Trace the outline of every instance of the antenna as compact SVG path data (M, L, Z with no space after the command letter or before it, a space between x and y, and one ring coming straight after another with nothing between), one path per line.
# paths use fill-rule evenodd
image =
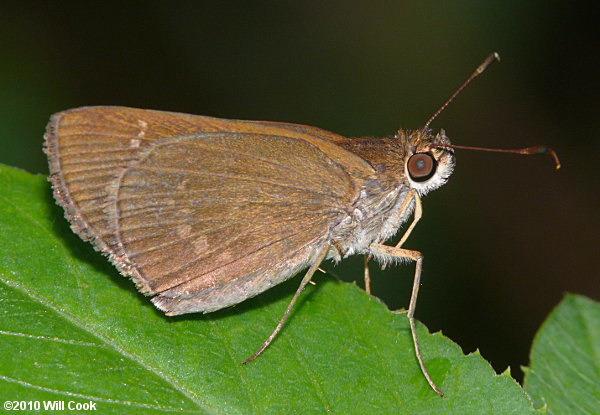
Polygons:
M493 152L511 153L516 154L528 155L543 154L547 154L552 157L555 163L556 169L560 169L561 165L560 161L555 151L548 147L542 145L530 147L519 149L502 149L479 147L457 145L447 144L442 144L437 147L447 148L451 148L471 150Z
M447 148L451 148L471 150L493 152L498 152L520 154L524 155L547 154L554 160L556 169L560 169L561 165L558 156L554 150L545 146L536 146L519 149L499 149L479 147L445 144L442 144L437 147ZM428 128L430 124L452 101L458 94L478 76L482 73L493 63L500 60L499 54L495 52L490 54L475 71L434 114L425 124L424 128Z
M500 61L500 57L498 53L494 52L487 57L469 77L452 95L430 118L425 124L423 128L428 128L431 123L453 100L458 94L478 76L486 70L490 65L496 61Z

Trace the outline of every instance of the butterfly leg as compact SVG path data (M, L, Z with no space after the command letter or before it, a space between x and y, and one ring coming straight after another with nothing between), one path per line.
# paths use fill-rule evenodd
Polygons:
M420 278L422 269L423 257L422 253L417 251L400 248L378 244L372 244L371 247L372 252L377 255L384 255L399 258L407 258L416 261L415 273L410 302L407 314L411 331L416 356L422 372L427 381L433 390L441 396L443 396L442 392L435 384L431 378L424 363L421 353L417 336L416 331L414 315L420 282Z
M423 257L422 253L418 251L405 249L400 247L406 240L408 236L422 215L422 208L419 196L414 192L412 196L415 202L415 208L413 221L398 244L395 246L391 246L375 243L370 246L372 254L400 258L407 258L416 262L414 278L412 290L407 316L409 323L415 351L415 354L422 372L427 381L433 390L441 396L443 396L443 392L437 387L431 378L424 363L420 349L417 335L414 316L420 283L420 279L422 270ZM408 196L403 204L404 210L408 205Z
M318 253L309 269L303 278L300 285L294 295L277 325L271 334L259 349L250 357L243 361L243 364L247 364L257 358L271 343L282 328L296 302L306 285L310 282L313 275L319 268L320 263L324 260L330 247L328 243Z
M402 217L410 208L410 204L413 199L418 199L420 200L415 190L414 189L410 189L405 196L399 208L390 220L390 221L395 223L401 221ZM400 247L406 240L412 231L417 222L420 218L420 216L414 219L403 235L400 241L396 246ZM386 263L381 266L382 270L386 269ZM383 241L379 239L378 243L382 243Z
M410 235L416 225L422 216L422 204L420 198L414 189L411 189L407 194L399 210L398 217L398 221L402 215L409 206L411 199L413 199L415 204L414 209L413 220L407 229L404 233L400 241L396 244L396 248L400 248L406 241Z
M369 258L370 260L370 256L369 254L365 254L364 256L363 254L364 266L364 275L365 291L367 294L371 294L370 275L368 264Z
M396 248L400 248L408 238L415 226L422 216L422 204L420 198L412 188L408 194L399 211L401 216L403 210L407 207L411 197L414 197L415 203L414 211L413 220L403 235L400 241L395 246ZM407 310L403 310L401 311L392 311L397 314L402 314L407 312Z
M410 189L407 193L400 207L395 215L394 220L400 221L403 214L409 207L410 203L414 198L415 204L413 220L403 235L396 247L399 248L403 245L422 216L422 206L420 198L414 189ZM368 254L364 256L364 269L365 291L369 294L371 293L370 286L370 275L368 267L368 260L372 257ZM385 269L385 264L380 268Z
M414 197L415 203L414 211L413 220L403 235L400 241L395 246L396 248L400 248L408 238L415 226L422 216L422 204L420 198L416 192L412 188L408 193L403 203L399 212L400 216L402 214L403 210L407 208L410 198ZM402 314L407 312L407 309L402 311L392 311L397 314ZM416 298L415 300L415 307L416 305Z

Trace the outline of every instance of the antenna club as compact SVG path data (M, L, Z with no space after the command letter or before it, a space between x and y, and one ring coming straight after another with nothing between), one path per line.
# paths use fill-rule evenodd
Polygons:
M484 71L493 63L497 61L499 62L501 59L500 60L500 55L496 52L494 52L487 57L481 65L477 68L476 73L480 74Z
M542 146L539 151L539 154L548 154L554 161L556 170L560 169L561 168L561 164L559 159L558 156L554 150L548 147L544 146Z

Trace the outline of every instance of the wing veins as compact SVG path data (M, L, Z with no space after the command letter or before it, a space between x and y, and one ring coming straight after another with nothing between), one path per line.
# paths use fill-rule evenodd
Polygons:
M173 286L161 291L157 292L156 294L173 289L179 286L190 282L207 274L232 264L240 260L239 258L238 258L225 264L220 265L200 275L194 276ZM254 254L262 250L267 248L272 245L280 242L286 239L288 239L298 234L300 232L295 232L287 235L274 241L270 241L270 242L247 254L246 256ZM196 260L191 263L187 264L183 267L178 268L176 271L177 273L186 267L190 266L196 263L199 260ZM297 252L304 247L310 244L311 241L303 245L302 248L296 250L295 252Z
M336 195L299 187L286 185L262 179L258 177L243 177L245 176L227 174L210 172L204 172L174 168L155 167L145 166L136 166L137 169L155 171L164 171L181 175L213 176L218 177L227 178L235 180L257 182L285 188L292 189L322 195L327 195L335 197Z

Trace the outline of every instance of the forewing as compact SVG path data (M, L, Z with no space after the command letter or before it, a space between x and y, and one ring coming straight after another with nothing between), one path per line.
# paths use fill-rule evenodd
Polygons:
M252 134L208 134L161 140L134 166L127 170L120 182L117 206L118 238L129 261L134 264L151 293L161 293L155 304L173 314L194 311L208 311L236 303L261 292L289 277L309 262L314 251L328 242L328 229L347 215L346 208L358 194L353 182L346 172L314 146L301 140Z
M162 294L154 299L158 307L175 314L193 311L209 311L233 304L267 289L296 272L308 262L316 246L326 243L327 231L357 195L349 170L356 176L370 174L370 166L334 144L340 137L316 128L290 124L240 121L119 107L88 107L55 114L47 128L46 144L55 196L63 207L74 231L108 256L121 272L132 277L139 289L146 294ZM347 164L343 169L339 162L345 160Z

